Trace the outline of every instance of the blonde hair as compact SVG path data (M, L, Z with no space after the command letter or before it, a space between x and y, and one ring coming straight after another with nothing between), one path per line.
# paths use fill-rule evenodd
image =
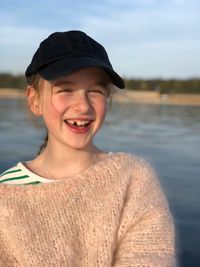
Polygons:
M26 77L27 84L32 86L33 87L37 90L39 90L40 80L42 78L38 73L33 75L32 75L28 77Z
M38 95L39 96L40 96L42 87L41 81L44 79L37 73L38 74L31 75L31 76L26 78L27 84L33 87ZM46 135L42 144L39 149L37 155L41 154L42 151L46 148L48 140L48 133L46 133Z

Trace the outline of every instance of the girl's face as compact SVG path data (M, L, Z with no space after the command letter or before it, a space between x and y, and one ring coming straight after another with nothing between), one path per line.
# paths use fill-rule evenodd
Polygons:
M105 117L107 103L108 85L110 81L108 76L101 68L90 67L92 68L85 68L63 77L51 83L45 80L43 82L43 88L41 94L38 99L38 104L39 108L38 115L42 115L48 131L48 135L50 144L66 146L73 149L92 149L93 142L93 138L99 129L103 122Z

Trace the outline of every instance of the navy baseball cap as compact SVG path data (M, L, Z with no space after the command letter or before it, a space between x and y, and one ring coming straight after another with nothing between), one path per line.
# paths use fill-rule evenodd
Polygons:
M102 45L97 42L85 33L81 31L77 31L73 31L59 32L52 33L48 38L41 42L39 47L34 55L30 64L27 68L25 74L27 78L34 74L39 73L41 77L47 80L54 80L62 76L69 74L82 68L91 67L99 67L104 69L109 76L114 85L122 89L125 87L123 79L114 71L112 66L110 62L106 51Z

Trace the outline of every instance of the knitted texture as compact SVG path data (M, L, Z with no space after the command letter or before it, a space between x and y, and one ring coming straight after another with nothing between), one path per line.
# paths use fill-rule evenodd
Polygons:
M0 267L93 267L97 266L102 267L126 267L134 266L140 267L175 266L174 229L173 222L166 199L154 172L150 166L144 161L131 155L123 153L115 153L71 179L66 179L61 182L35 185L23 185L19 186L0 184Z

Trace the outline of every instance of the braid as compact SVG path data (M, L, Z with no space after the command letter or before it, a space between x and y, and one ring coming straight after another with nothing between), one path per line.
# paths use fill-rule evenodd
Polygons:
M43 143L40 147L39 152L38 150L38 155L40 155L42 151L46 148L48 140L48 135L47 133Z

